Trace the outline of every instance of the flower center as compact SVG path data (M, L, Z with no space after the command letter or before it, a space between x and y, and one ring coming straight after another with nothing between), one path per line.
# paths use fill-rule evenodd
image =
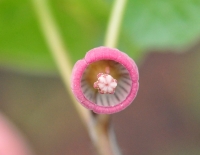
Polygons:
M98 105L107 107L110 106L114 106L120 103L125 100L127 96L130 92L131 90L132 82L130 78L128 70L122 65L112 60L100 60L89 65L85 71L84 72L81 81L81 89L86 99L93 103Z
M107 68L106 66L105 71L108 74L101 73L100 72L97 76L98 81L97 79L96 83L95 81L93 87L96 89L98 89L98 92L102 94L113 94L115 91L115 89L117 85L117 80L115 79L110 75L109 74L110 70L108 66Z

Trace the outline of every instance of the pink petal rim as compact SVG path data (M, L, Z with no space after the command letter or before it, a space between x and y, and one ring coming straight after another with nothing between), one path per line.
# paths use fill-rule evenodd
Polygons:
M71 87L74 94L77 100L85 107L89 109L94 111L95 113L102 114L110 114L118 112L124 109L131 104L131 103L135 98L136 97L139 86L138 82L139 78L138 69L134 61L126 54L122 52L117 49L105 47L101 46L88 51L84 59L77 61L75 65L74 66L72 73L72 79ZM130 77L132 81L132 85L131 90L129 94L124 101L114 106L106 107L100 106L86 99L82 91L81 86L81 82L82 76L86 68L92 63L101 60L112 60L117 62L121 64L128 70L129 74Z

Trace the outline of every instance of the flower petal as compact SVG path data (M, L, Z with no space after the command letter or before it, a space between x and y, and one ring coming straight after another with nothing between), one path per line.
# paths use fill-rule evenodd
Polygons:
M106 93L108 90L108 86L107 88L106 86L102 88L102 91Z
M109 93L113 93L114 92L113 88L109 87L107 89L108 94Z
M106 77L106 82L109 84L112 80L113 79L112 76L108 75Z
M102 83L106 83L106 79L103 77L101 76L97 79Z
M98 83L99 88L102 89L105 87L105 84L101 83Z
M117 84L116 82L111 82L109 86L113 88L116 88Z

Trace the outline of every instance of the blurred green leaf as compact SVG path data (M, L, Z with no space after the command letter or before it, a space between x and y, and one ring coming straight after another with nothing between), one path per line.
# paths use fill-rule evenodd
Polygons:
M182 47L183 45L187 45L192 42L200 36L200 0L155 0L151 1L145 0L141 0L135 1L129 0L124 20L123 27L126 32L133 42L142 48L163 48Z
M4 0L0 2L0 66L8 66L32 72L54 72L56 68L48 48L42 35L36 14L34 9L30 0L22 0L18 1L10 0ZM55 19L60 30L63 40L70 52L71 57L73 62L75 62L79 59L83 58L86 52L93 47L102 45L103 41L109 13L109 7L110 3L100 0L93 1L87 0L50 0L49 3Z
M52 0L51 3L53 13L59 26L64 40L68 49L69 49L70 55L74 63L78 60L83 58L84 57L86 52L92 48L102 45L103 43L105 32L107 26L107 22L108 20L110 3L107 3L103 0L97 0L93 1L89 0Z
M49 71L50 70L55 69L55 66L53 64L47 48L44 41L35 17L30 1L24 0L17 1L11 0L4 0L0 2L0 60L0 64L4 66L11 66L15 68L25 69L42 70L44 69Z
M137 1L133 1L129 0L119 40L119 49L127 53L137 61L142 55L145 50L150 47L163 47L182 46L191 42L200 35L200 0L182 0L184 1L172 0L168 1L166 0L161 1L159 0L149 1L145 0ZM18 1L10 0L1 0L0 5L0 65L33 72L55 72L56 68L39 26L35 11L30 0L22 0ZM49 2L51 10L56 21L67 49L69 49L73 64L79 59L83 58L86 52L92 48L103 45L104 41L105 33L113 1L97 0L93 1L89 0L51 0Z

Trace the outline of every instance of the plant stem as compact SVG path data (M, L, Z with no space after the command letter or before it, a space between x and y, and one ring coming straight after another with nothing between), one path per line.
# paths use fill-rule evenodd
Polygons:
M49 8L48 7L47 0L32 0L33 2L34 8L35 8L41 29L45 38L45 40L53 57L58 69L63 82L64 82L66 88L69 93L72 100L80 116L85 125L90 119L90 111L89 111L79 104L74 97L71 90L70 86L71 82L70 79L72 68L72 64L69 58L68 51L64 45L57 27L56 23L53 19L53 17Z
M53 19L53 17L51 14L50 8L48 7L47 0L32 0L34 5L41 28L48 46L53 56L55 62L59 71L60 75L71 98L82 120L88 129L91 138L99 154L100 155L119 155L121 154L116 143L113 131L110 124L110 115L98 115L86 109L80 104L77 102L72 93L70 86L70 79L72 67L72 63L71 63L69 58L68 51L64 45L57 27L56 23ZM119 33L119 30L123 13L125 6L126 0L116 0L111 14L110 20L107 31L105 41L105 46L116 47L117 42Z
M93 130L97 133L96 134L92 134L93 140L94 143L100 155L121 155L121 153L116 141L114 132L110 122L110 115L97 115L96 118L96 122L92 125L96 127L96 130ZM112 48L116 47L118 40L120 27L127 0L115 0L114 4L109 21L106 33L105 41L104 45ZM96 139L93 135L97 135L97 141Z
M112 127L111 126L110 115L100 115L94 114L97 115L93 117L93 122L92 120L91 127L88 129L92 129L88 131L90 131L90 135L95 146L97 150L99 155L121 155L121 153L117 144L117 141L116 141L114 132Z
M106 33L105 41L104 45L113 48L117 46L118 38L119 36L120 28L123 16L125 9L125 5L126 7L127 0L115 0L113 8L111 12L111 14L108 25Z

